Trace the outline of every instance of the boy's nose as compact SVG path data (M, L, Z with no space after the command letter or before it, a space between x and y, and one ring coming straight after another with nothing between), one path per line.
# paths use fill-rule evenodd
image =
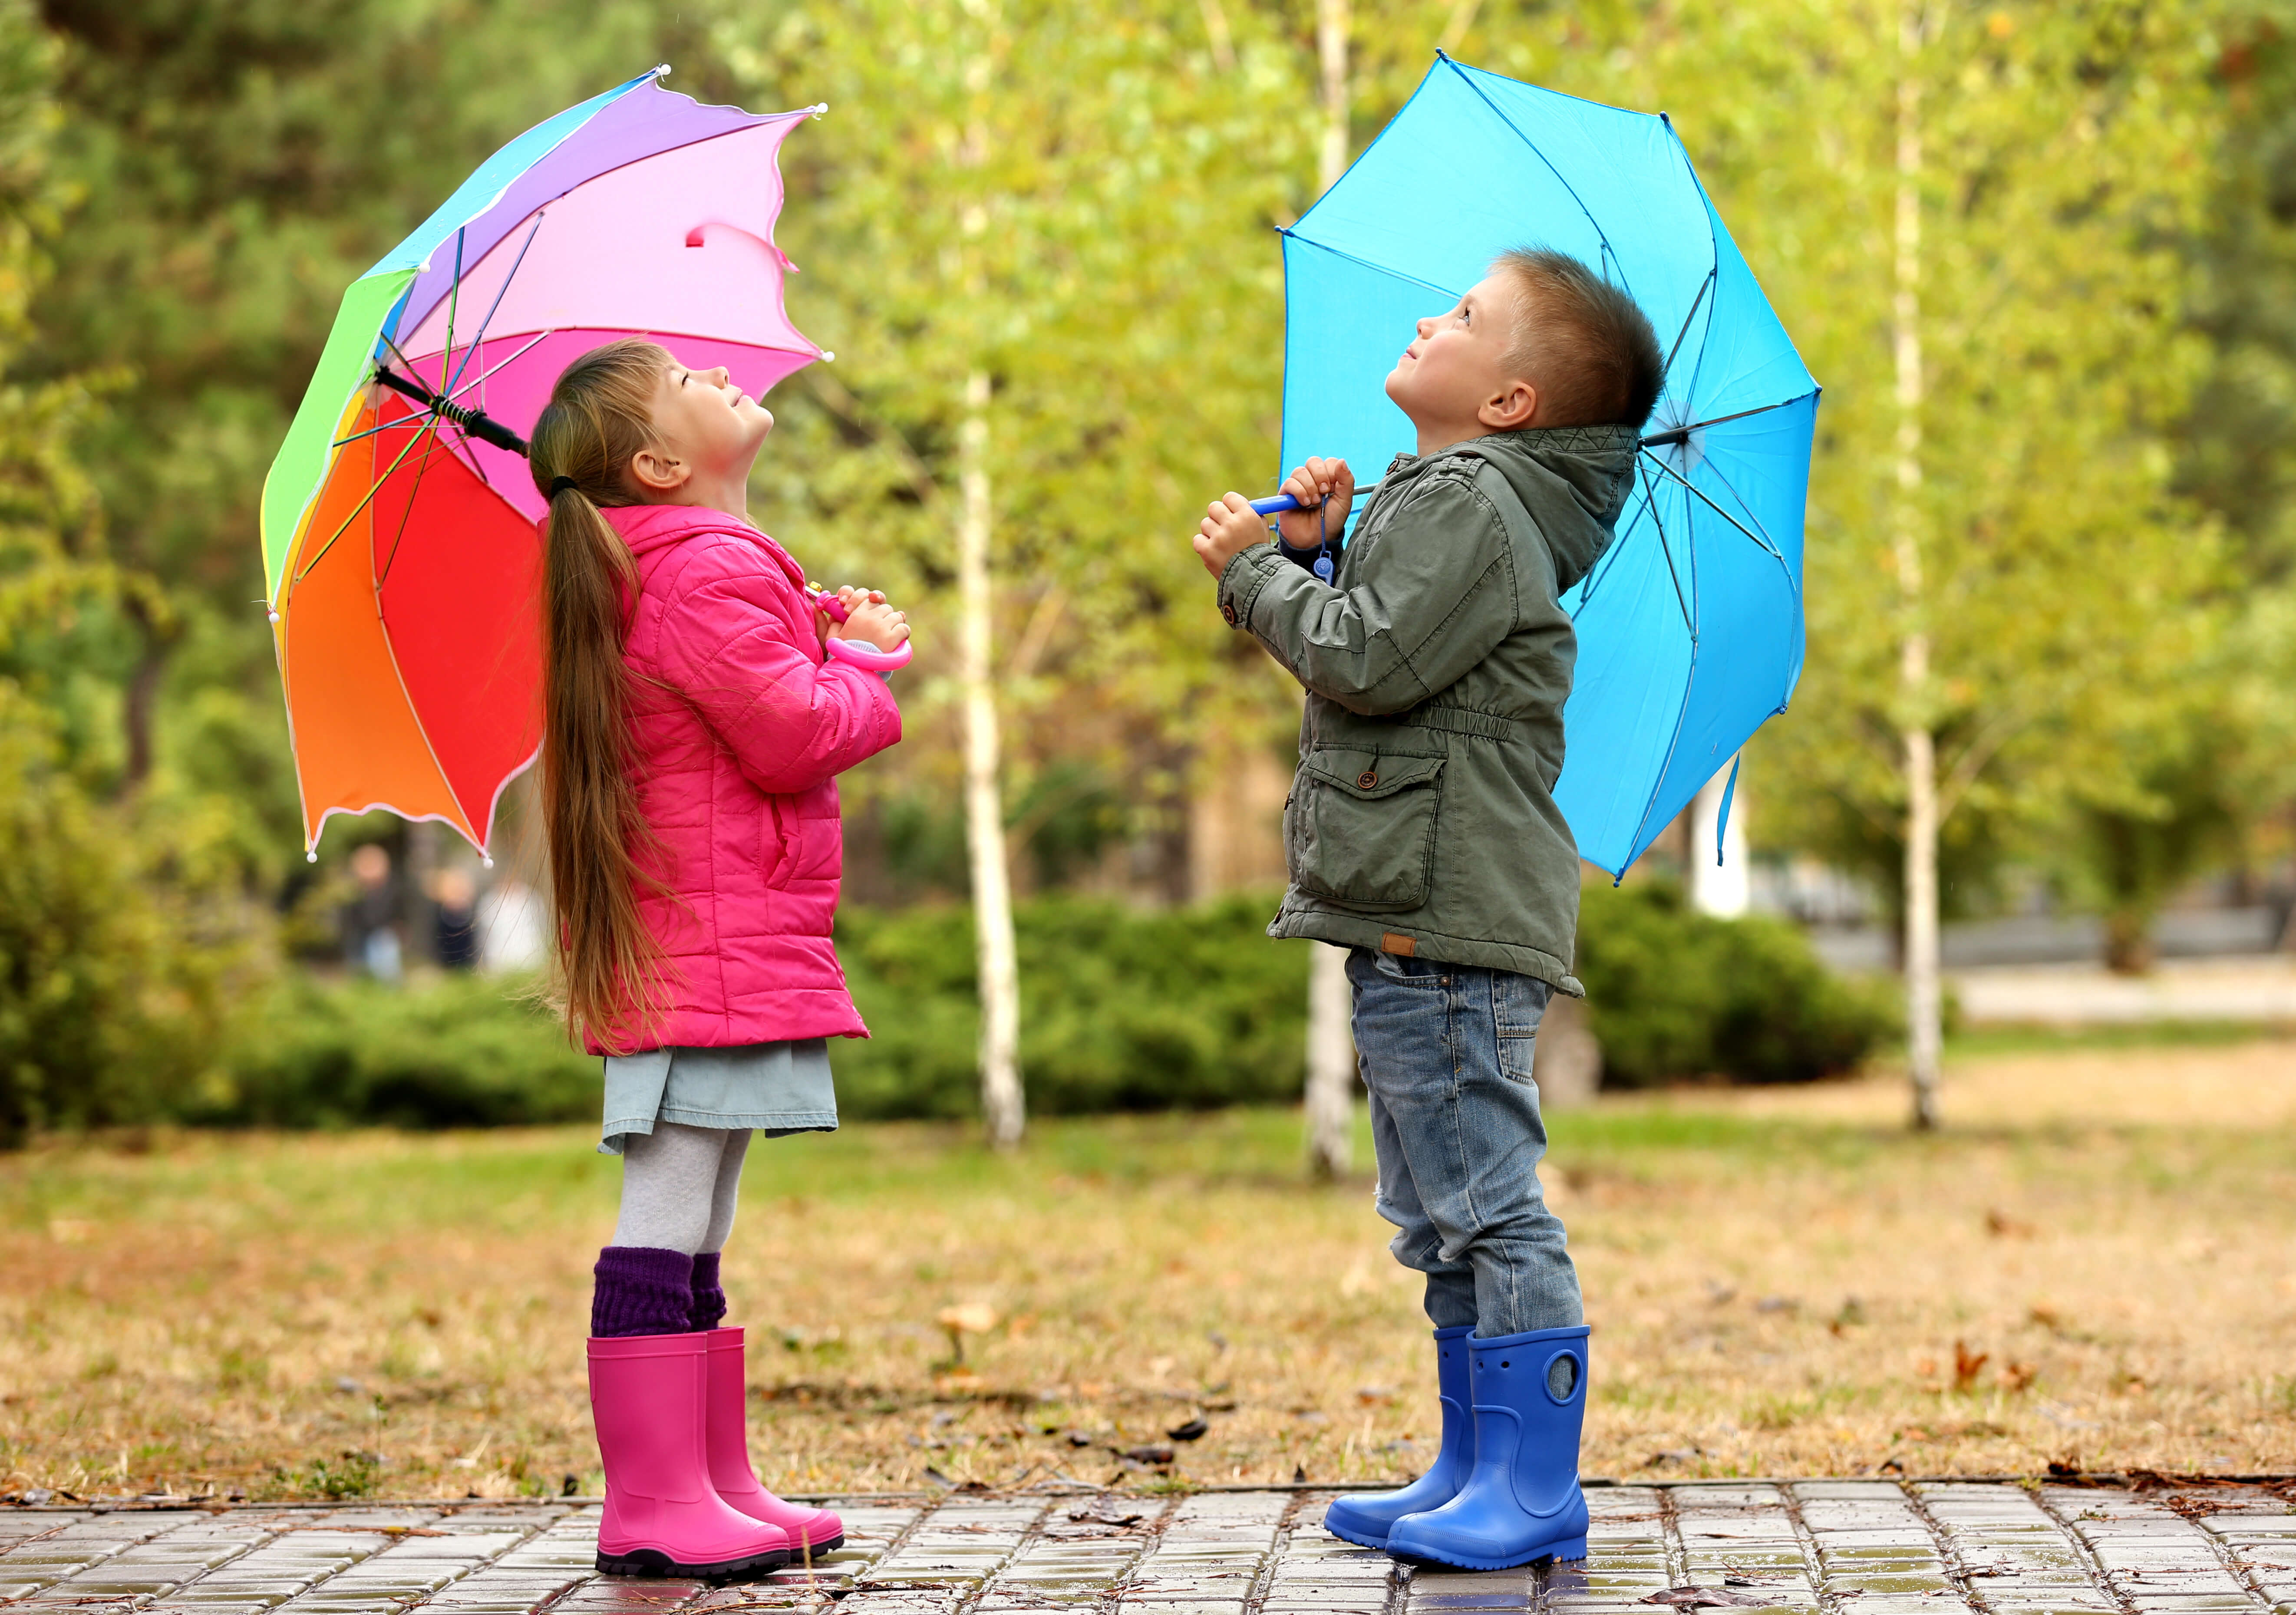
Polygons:
M1433 316L1421 318L1416 321L1414 328L1417 335L1423 339L1430 335L1437 322Z

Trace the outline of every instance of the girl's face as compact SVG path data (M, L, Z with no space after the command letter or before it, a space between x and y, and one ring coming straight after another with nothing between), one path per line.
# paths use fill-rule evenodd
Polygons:
M661 492L666 480L671 485L744 483L749 470L775 422L770 413L731 381L725 367L693 371L675 360L660 373L652 413L659 444L640 454L636 470L640 483Z

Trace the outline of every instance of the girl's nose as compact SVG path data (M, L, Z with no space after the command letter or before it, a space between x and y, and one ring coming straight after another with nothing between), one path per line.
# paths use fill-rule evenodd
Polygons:
M729 368L719 365L708 373L714 378L713 385L722 388L729 383L730 378Z

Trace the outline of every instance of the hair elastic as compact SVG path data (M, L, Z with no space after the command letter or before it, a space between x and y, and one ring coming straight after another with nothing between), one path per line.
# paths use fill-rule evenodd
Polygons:
M579 488L577 480L570 477L562 475L553 479L549 488L549 496L554 498L562 492Z

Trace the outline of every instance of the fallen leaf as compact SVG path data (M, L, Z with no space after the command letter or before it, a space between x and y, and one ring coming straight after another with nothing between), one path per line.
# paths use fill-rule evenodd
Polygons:
M1194 1417L1177 1426L1168 1429L1166 1433L1168 1439L1181 1442L1193 1442L1201 1439L1209 1431L1209 1422L1201 1417Z
M1990 1358L1990 1353L1971 1353L1961 1340L1956 1340L1954 1348L1954 1388L1956 1392L1965 1392L1972 1389L1978 1376Z
M1142 1446L1124 1450L1120 1456L1136 1463L1152 1465L1166 1465L1172 1463L1175 1455L1172 1448L1168 1447Z
M1671 1605L1678 1609L1742 1606L1760 1607L1771 1604L1772 1600L1737 1594L1722 1589L1693 1586L1666 1589L1646 1596L1639 1603Z

